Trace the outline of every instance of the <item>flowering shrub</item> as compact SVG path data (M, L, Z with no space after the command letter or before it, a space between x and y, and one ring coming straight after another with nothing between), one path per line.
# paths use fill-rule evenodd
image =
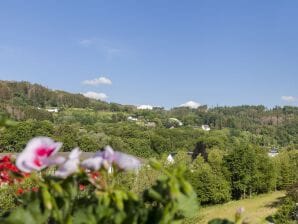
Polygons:
M197 211L197 203L196 196L190 184L185 180L183 167L177 167L170 170L165 169L157 161L151 161L151 167L164 174L154 185L144 190L141 195L137 195L116 185L114 177L123 171L131 171L141 169L141 163L136 157L115 151L109 146L98 152L92 157L82 161L80 159L81 151L77 148L71 151L67 159L56 155L62 144L45 137L38 137L29 141L25 149L16 159L17 168L24 172L31 173L53 166L57 168L52 175L42 172L33 176L39 187L22 194L20 206L12 210L0 218L0 223L13 224L20 224L24 223L37 224L43 223L62 224L125 223L142 223L146 224L153 223L179 223L186 217L190 217Z
M32 191L37 191L38 189L37 185L38 186L35 182L31 177L31 175L20 173L13 173L9 171L8 170L9 181L4 183L0 186L0 215L11 209L15 207L19 204L19 197L21 197L24 193Z
M23 179L24 178L28 176L27 174L23 173L14 165L10 156L2 156L4 157L0 158L0 186L12 184L17 182L21 182Z

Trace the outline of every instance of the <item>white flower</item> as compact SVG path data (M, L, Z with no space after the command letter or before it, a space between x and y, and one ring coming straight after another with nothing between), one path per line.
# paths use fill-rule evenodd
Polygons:
M52 156L54 157L47 158L45 161L46 166L57 165L59 165L65 162L66 158L65 160L65 157L59 156Z
M101 168L103 161L104 160L100 157L93 157L89 158L85 160L81 163L81 166L87 169L94 170L99 170Z
M80 162L79 157L81 153L82 152L78 149L80 148L74 148L70 153L67 160L63 163L55 173L54 175L61 178L66 178L70 175L78 171L79 164Z
M109 171L112 166L112 164L116 164L120 169L127 170L137 169L139 168L141 164L139 160L133 156L120 152L114 151L110 146L106 146L103 151L100 151L96 153L93 157L85 160L81 163L82 167L93 170L99 170L103 165Z
M114 153L115 153L111 146L106 146L103 151L100 151L96 152L94 157L100 157L105 161L109 163L112 163L114 159Z
M139 161L136 157L120 152L115 152L114 155L114 161L118 166L121 169L126 170L130 170L139 169L141 165L140 160Z
M51 138L45 137L38 137L31 139L27 144L25 148L19 155L16 160L16 165L21 171L26 172L31 172L35 170L38 171L46 167L52 162L55 161L51 159L53 159L53 155L54 155L58 152L62 145L62 143L58 142L54 142ZM59 158L56 158L58 162L62 159L58 157Z

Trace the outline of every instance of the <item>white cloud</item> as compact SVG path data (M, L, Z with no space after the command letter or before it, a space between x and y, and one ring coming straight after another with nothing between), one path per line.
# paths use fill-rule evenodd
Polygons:
M296 97L292 96L283 96L280 98L284 101L289 102L294 102L298 100Z
M93 44L94 41L90 39L83 39L79 41L79 44L85 47L87 47Z
M109 78L103 77L98 77L100 78L96 78L91 80L85 80L84 79L83 84L88 85L92 85L94 86L102 84L107 85L111 85L112 83L112 82Z
M99 52L108 60L110 60L114 58L122 55L122 53L126 52L126 51L123 47L119 46L119 44L108 41L103 39L95 38L86 38L78 41L78 43L81 47L88 48L95 50Z
M141 105L137 107L137 109L146 110L144 109L151 110L153 109L153 106L151 105Z
M188 107L192 109L195 109L199 107L200 105L201 107L201 104L194 101L189 101L185 103L180 105L180 107Z
M101 100L103 101L107 99L107 95L104 93L99 93L90 91L82 94L84 95L84 96L92 99Z

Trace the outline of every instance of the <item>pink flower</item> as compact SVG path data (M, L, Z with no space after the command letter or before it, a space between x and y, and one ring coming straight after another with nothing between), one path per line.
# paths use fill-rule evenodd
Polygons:
M244 213L245 210L244 207L239 207L241 208L237 208L236 213L240 215L243 213Z
M55 164L54 160L55 161L58 161L62 159L60 158L54 159L54 155L58 152L62 145L62 143L58 142L54 142L51 138L45 137L38 137L31 139L27 144L25 148L19 155L16 160L16 165L21 171L29 173L35 170L38 171L46 167L50 164Z
M85 191L86 185L80 184L79 184L79 190L83 191L84 189Z
M54 175L61 178L66 178L70 175L78 171L79 165L80 162L79 157L81 153L82 152L78 149L80 148L74 148L70 153L67 160L63 163L55 173Z
M235 215L235 219L238 224L239 219L240 220L241 220L242 214L243 214L245 210L244 207L241 207L237 209Z

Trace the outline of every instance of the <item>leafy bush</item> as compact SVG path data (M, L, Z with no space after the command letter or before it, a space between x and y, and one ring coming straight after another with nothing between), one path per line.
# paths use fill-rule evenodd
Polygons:
M0 215L2 215L7 212L18 206L20 203L19 199L24 193L32 191L36 191L38 186L33 180L30 176L21 182L17 182L13 184L8 185L4 185L0 187L0 206L1 210L0 211Z
M189 179L190 177L190 181L194 188L198 196L198 199L201 204L213 204L222 203L230 200L230 188L229 183L225 180L223 176L215 173L214 172L208 163L205 163L202 157L198 157L194 162L194 164L188 174Z
M287 195L283 202L283 203L276 213L273 218L275 224L292 224L297 223L298 219L298 183L297 183L288 188Z
M2 214L9 210L10 209L16 206L16 196L15 192L13 188L8 186L5 186L0 188L0 205L1 211L0 209L0 214Z
M59 164L59 168L52 173L48 172L42 172L32 175L33 182L38 184L38 188L24 193L19 199L19 205L6 213L0 218L0 222L4 224L38 224L42 223L59 224L80 224L113 223L117 224L124 223L141 223L145 224L154 223L162 223L167 224L180 222L187 217L192 217L197 210L197 204L196 195L191 186L185 179L185 167L180 166L168 170L156 161L151 161L150 166L163 175L152 185L139 195L124 189L116 184L116 177L121 171L139 168L140 162L132 156L119 152L113 151L110 147L106 147L104 151L97 152L94 157L89 158L81 162L79 158L80 152L76 147L67 158L53 156L63 145L45 137L39 137L31 140L16 160L16 164L21 171L29 172L39 171L52 164Z
M144 191L143 196L140 197L131 192L125 191L116 186L106 186L106 188L102 188L106 180L102 179L103 185L95 187L94 184L90 190L90 194L80 195L80 191L78 183L91 184L88 174L82 172L62 180L50 176L46 176L44 182L40 183L39 192L27 192L22 198L22 204L11 212L2 218L1 223L49 223L72 223L76 224L91 223L170 223L181 220L185 217L191 217L193 212L196 212L196 196L191 187L185 180L183 176L184 169L178 168L170 172L162 168L158 164L154 163L154 167L161 170L165 176L159 179L155 185Z

